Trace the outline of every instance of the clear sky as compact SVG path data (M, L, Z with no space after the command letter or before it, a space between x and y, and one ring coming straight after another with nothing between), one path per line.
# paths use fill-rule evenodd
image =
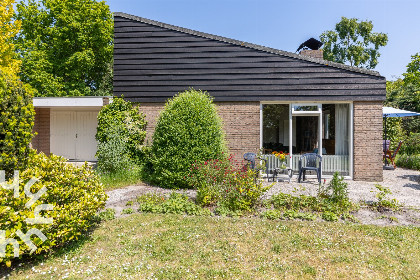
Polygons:
M420 0L300 0L296 1L284 0L141 0L105 0L110 7L112 12L122 12L182 27L274 48L294 53L300 44L311 37L318 39L320 34L324 31L334 29L336 23L340 21L341 17L355 17L361 20L372 20L374 27L374 32L388 33L389 43L380 50L381 56L375 70L379 72L389 80L394 80L404 73L412 55L420 51Z

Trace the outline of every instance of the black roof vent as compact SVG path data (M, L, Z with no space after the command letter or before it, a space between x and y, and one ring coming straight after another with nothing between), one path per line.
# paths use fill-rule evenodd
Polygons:
M309 39L300 45L296 52L300 51L302 49L306 49L317 50L324 44L318 40L314 39L315 38L311 38Z

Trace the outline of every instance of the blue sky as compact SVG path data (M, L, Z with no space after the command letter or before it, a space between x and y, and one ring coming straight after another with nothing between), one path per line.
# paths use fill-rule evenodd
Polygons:
M380 50L381 54L378 65L375 70L379 72L389 80L394 80L404 73L412 55L420 51L420 0L302 0L298 1L246 0L105 0L112 12L122 12L187 28L292 52L303 42L311 37L318 38L323 31L334 29L336 23L340 21L341 16L349 17L355 17L362 20L371 20L374 25L374 31L388 34L389 40L388 45Z

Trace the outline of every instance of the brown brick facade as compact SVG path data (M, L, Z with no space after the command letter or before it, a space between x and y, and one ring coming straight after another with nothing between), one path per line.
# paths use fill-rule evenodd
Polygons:
M229 150L233 154L235 159L241 161L245 152L256 152L260 146L260 106L259 102L215 102L218 108L219 116L222 118L228 146ZM147 135L146 140L151 142L151 137L155 128L159 112L163 109L164 105L163 103L142 103L140 109L144 113L146 114L146 119L148 123L147 128Z
M375 181L379 182L383 180L382 161L382 102L354 102L354 180ZM260 106L259 102L216 102L219 114L223 121L226 138L229 150L237 160L242 160L243 153L256 151L260 146ZM147 138L150 144L159 113L164 107L164 103L143 103L139 109L145 113L148 122L147 131Z
M230 153L233 154L235 159L239 161L243 161L243 154L247 152L257 152L260 146L260 102L216 102L218 108L219 114L222 118L228 146Z
M354 102L354 180L375 181L379 182L383 181L382 158L382 102Z
M50 108L35 108L35 118L33 131L38 134L32 139L32 147L39 152L43 152L48 155L50 154Z

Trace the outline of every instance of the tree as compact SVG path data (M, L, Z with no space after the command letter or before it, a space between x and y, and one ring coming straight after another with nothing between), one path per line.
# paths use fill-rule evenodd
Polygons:
M224 135L222 128L222 122L217 113L216 106L213 104L212 99L207 93L191 89L179 94L167 102L164 109L161 113L158 120L153 137L153 141L151 149L152 181L160 186L168 188L187 188L189 185L186 179L192 165L197 162L202 162L213 159L220 159L224 158L226 150Z
M108 6L103 1L87 0L42 0L38 2L34 0L25 0L17 5L18 14L15 18L22 22L22 30L16 38L17 49L22 59L21 79L31 85L36 91L36 96L73 96L103 94L99 89L110 88L103 84L111 81L107 78L111 68L113 48L113 18Z
M407 69L406 73L403 74L404 78L404 82L406 85L410 84L419 86L420 88L420 53L416 53L415 55L411 56L411 60L409 64L407 65Z
M19 32L20 22L11 20L14 13L13 8L14 0L0 0L0 19L1 23L0 28L0 125L0 170L5 170L9 176L13 171L17 169L21 170L25 168L30 156L31 152L29 145L33 136L32 132L34 117L34 111L32 101L32 92L31 88L20 81L17 76L19 69L20 62L16 58L12 38Z
M324 59L340 63L348 63L352 66L361 67L372 69L376 67L378 63L378 58L380 57L379 48L385 46L388 41L388 34L372 32L373 28L373 25L371 21L360 21L355 18L350 18L342 17L340 22L335 25L335 30L326 31L321 34L320 38L324 45L323 49L324 53Z
M4 75L14 75L18 72L20 61L16 59L15 51L15 47L13 43L13 39L15 35L19 32L20 28L20 21L14 21L12 20L14 13L13 5L15 1L13 0L0 0L0 65L0 72Z

